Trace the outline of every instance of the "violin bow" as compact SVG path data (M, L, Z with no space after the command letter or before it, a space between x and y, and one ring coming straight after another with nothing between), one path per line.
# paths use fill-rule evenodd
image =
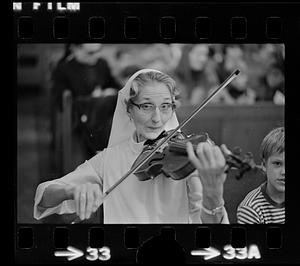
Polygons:
M141 160L139 164L132 168L121 178L114 184L105 192L104 193L101 201L99 205L99 208L110 196L112 191L116 188L130 175L134 172L138 170L144 163L152 157L159 148L173 137L176 133L179 130L183 127L205 107L216 95L218 93L236 78L240 71L241 70L237 69L231 73L222 84L204 100L202 104L198 107L181 123L162 141L142 160ZM76 219L75 221L72 223L75 223Z

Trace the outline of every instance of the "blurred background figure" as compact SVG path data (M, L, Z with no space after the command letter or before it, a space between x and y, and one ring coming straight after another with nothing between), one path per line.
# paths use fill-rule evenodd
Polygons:
M249 66L248 70L249 80L250 87L255 90L256 94L256 102L272 102L276 104L284 104L284 84L285 76L284 61L285 55L284 50L284 46L281 44L274 45L274 44L246 44L242 46L244 54L244 58Z
M279 69L274 67L272 72L271 79L269 76L269 82L268 80L269 85L273 91L274 92L273 101L276 104L283 104L285 103L284 84L284 76L283 72Z
M211 50L209 45L205 44L189 44L182 47L182 55L174 72L178 87L181 91L181 96L184 102L189 103L193 105L201 103L208 95L211 88L214 88L218 85L219 81L216 71L216 62L213 61L211 57L212 50Z
M285 100L284 87L284 80L285 82L284 74L284 70L282 65L278 63L274 63L267 69L266 73L261 79L261 90L265 92L263 97L258 100L267 101L271 101L275 103L276 104L284 104Z
M148 47L141 55L144 62L143 66L144 65L152 69L156 69L160 71L164 71L166 73L172 73L173 69L176 67L181 56L181 47L175 44L152 44L154 45Z
M256 94L254 90L249 86L249 80L248 67L246 61L243 56L243 51L238 45L234 45L225 47L223 61L221 65L218 69L220 80L224 81L235 69L239 69L241 71L238 77L234 80L216 96L213 100L213 102L228 104L254 104L256 100Z
M67 44L65 50L65 54L57 64L52 75L52 108L53 106L52 117L53 143L55 143L55 138L61 136L55 136L59 131L56 127L57 113L62 112L62 96L65 91L70 91L72 98L72 148L76 157L78 162L82 161L94 155L97 150L102 150L107 144L113 112L116 102L117 92L120 88L118 81L113 77L112 72L108 63L102 56L102 44L96 43L80 43L78 44Z
M129 77L139 69L148 68L155 69L161 71L165 73L172 74L178 63L181 57L183 44L149 44L129 45L123 44L116 47L114 55L115 60L114 65L114 70L118 79L123 86L127 80L127 77Z
M88 43L84 44L70 44L66 45L65 55L63 57L58 63L53 72L53 93L56 106L61 107L61 102L62 92L65 90L70 90L74 99L75 99L81 96L87 96L98 97L102 95L108 95L115 94L117 90L120 86L112 75L110 68L107 62L104 58L101 58L101 50L102 44L96 43Z

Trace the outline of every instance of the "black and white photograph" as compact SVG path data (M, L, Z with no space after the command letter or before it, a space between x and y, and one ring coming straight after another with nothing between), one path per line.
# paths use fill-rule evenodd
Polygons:
M21 43L17 45L17 223L32 224L285 224L285 143L284 113L285 101L285 45L278 43L249 44L193 43L131 43Z

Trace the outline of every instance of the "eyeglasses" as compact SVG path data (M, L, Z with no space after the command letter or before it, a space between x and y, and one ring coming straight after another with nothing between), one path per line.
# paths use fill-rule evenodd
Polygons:
M155 104L147 103L137 104L130 100L131 104L137 107L142 111L147 114L149 114L153 113L156 109L158 107L161 113L166 114L167 114L173 111L176 107L175 103L164 103L158 106L154 105Z

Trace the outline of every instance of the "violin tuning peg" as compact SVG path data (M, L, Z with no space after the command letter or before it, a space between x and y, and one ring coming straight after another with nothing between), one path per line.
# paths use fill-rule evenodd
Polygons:
M248 159L247 156L244 160L245 164L246 162L253 170L256 166L256 164L254 160L254 159L249 157Z
M250 158L252 159L253 157L253 153L251 152L247 152L245 155L245 157Z
M255 164L253 157L254 157L253 154L254 153L248 152L244 155L244 162L245 162L252 166L252 168Z
M232 152L233 152L234 155L239 156L241 154L242 150L240 147L236 146L237 147L234 147Z

